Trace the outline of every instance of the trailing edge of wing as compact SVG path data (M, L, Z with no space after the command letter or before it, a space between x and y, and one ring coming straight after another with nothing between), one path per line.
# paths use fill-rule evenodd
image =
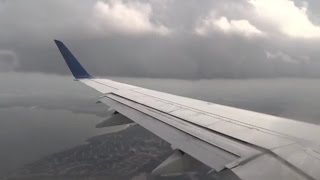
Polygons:
M93 77L82 67L82 66L78 61L76 58L64 44L64 43L58 40L54 40L54 41L59 49L65 61L73 75L76 79L84 79Z

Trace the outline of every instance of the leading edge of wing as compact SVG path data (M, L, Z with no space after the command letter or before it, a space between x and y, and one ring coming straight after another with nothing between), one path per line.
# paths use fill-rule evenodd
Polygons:
M92 78L92 77L83 67L79 62L77 59L64 44L64 43L58 40L54 40L65 61L69 68L76 80L77 79L83 79Z

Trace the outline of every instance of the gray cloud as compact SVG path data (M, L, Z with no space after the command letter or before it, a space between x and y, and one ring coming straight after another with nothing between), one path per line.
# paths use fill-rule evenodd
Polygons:
M0 49L0 70L1 72L10 71L14 70L18 65L19 67L19 63L17 55L13 51L3 50Z
M246 0L237 1L233 0L224 1L220 0L199 2L191 0L184 3L174 0L161 1L157 0L124 1L84 1L66 0L49 1L32 0L28 1L0 1L0 48L16 53L20 63L10 70L22 72L39 72L61 74L69 74L52 40L56 38L63 40L86 67L95 75L158 77L185 78L252 78L293 76L298 77L320 77L320 68L318 48L320 43L318 38L307 38L294 37L284 34L278 26L273 25L279 20L260 18L255 16L254 6ZM238 33L227 33L214 29L206 36L198 36L194 30L202 19L208 18L213 13L215 18L226 17L230 23L237 22L235 27L242 30L248 27L242 23L247 22L261 31L266 32L267 36L261 37L248 37ZM307 14L311 24L308 30L317 33L314 29L317 25L319 15L314 8L320 6L317 1L310 0ZM295 59L303 59L297 63L285 61L281 58L270 59L265 52L276 53L281 52ZM291 10L298 10L306 5L301 1L297 0ZM97 13L97 6L100 2L101 6Z

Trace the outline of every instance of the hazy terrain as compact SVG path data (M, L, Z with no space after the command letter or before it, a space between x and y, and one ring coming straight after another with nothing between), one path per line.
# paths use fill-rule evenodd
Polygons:
M19 168L27 163L35 161L45 156L83 144L87 138L106 133L111 129L94 129L95 125L106 116L107 106L94 104L100 94L74 81L70 77L36 74L2 73L0 77L1 86L0 92L0 175L2 176ZM262 79L240 80L228 80L224 79L191 81L181 80L159 79L117 78L112 78L120 81L190 97L271 114L292 118L314 123L320 123L320 79Z
M83 152L83 162L90 162L92 166L97 165L91 152L106 150L117 158L117 150L108 149L107 142L117 142L117 138L111 137L126 134L106 134L120 129L96 129L94 125L106 119L108 107L96 103L99 93L71 80L70 73L54 43L54 38L63 41L88 71L93 75L120 77L115 79L128 83L185 96L318 124L320 123L320 52L320 0L191 0L187 1L171 0L45 0L0 0L0 178L21 168L30 163L32 167L42 166L49 161L55 175L66 165L67 170L74 161L64 161L65 158L73 157L74 152ZM141 138L142 144L132 144L151 150L153 145L148 144L148 138ZM150 171L151 165L147 168L137 169L133 175ZM131 136L140 135L141 129L133 132L128 128ZM113 143L112 147L128 147L123 144ZM104 171L88 171L84 168L88 175ZM141 158L142 156L131 154L130 158ZM156 151L159 158L165 151ZM91 137L100 137L93 141L87 142ZM106 165L123 164L117 161ZM41 172L36 168L32 168L32 172ZM146 78L127 78L125 77L148 77ZM168 78L166 79L146 79L148 78ZM107 162L104 155L101 161ZM160 140L153 137L152 142ZM128 141L125 145L131 145ZM161 160L157 159L154 164Z

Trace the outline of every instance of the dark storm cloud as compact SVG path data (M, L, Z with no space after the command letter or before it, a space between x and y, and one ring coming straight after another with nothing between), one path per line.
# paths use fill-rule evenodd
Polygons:
M173 0L160 1L156 0L126 1L82 1L68 0L48 1L33 0L29 1L0 1L0 50L6 50L17 54L18 60L13 69L20 72L38 72L64 74L69 74L52 40L56 38L64 41L92 74L98 75L158 77L189 78L213 78L217 77L230 78L245 78L289 76L308 77L320 77L320 66L318 49L320 42L317 38L297 38L282 34L273 26L253 16L253 6L246 0L237 1L233 0L224 1L220 0L199 2L192 0L183 3ZM211 17L210 13L217 17L227 17L231 26L230 34L223 32L216 28L209 27L209 34L205 36L198 35L195 31L196 27L202 25L203 21ZM260 31L272 32L269 36L248 37L242 35L243 31L247 30L255 26ZM310 0L309 17L315 23L319 19L313 8L320 5L315 1ZM232 24L232 20L245 20L249 22L244 27ZM122 11L130 12L128 16L118 18ZM303 2L296 0L296 7L304 6ZM136 23L130 24L135 19Z

